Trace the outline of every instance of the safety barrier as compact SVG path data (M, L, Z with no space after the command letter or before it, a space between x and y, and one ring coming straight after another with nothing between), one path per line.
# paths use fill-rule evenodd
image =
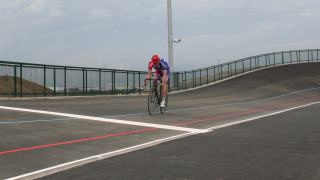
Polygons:
M170 87L169 85L171 91L178 91L182 89L186 90L187 89L218 81L243 73L266 67L279 65L283 64L302 63L319 61L319 49L310 49L308 50L300 50L277 52L271 53L254 56L238 60L217 65L205 68L189 71L175 73L173 83L171 82Z
M95 68L51 65L16 62L0 61L0 96L5 97L56 96L77 96L100 95L131 94L141 94L149 91L150 87L144 87L143 82L147 73L146 71L133 71L113 69ZM177 72L173 72L170 76L168 91L180 91L218 81L243 73L261 68L283 64L310 62L319 61L319 49L311 49L307 50L303 50L287 51L271 53L250 57L205 68L189 71Z

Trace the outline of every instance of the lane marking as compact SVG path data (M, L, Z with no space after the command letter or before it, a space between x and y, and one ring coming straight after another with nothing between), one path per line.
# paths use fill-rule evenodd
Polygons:
M41 148L54 146L79 142L87 141L97 139L115 136L129 134L146 131L150 130L159 129L157 128L151 128L149 129L145 129L128 132L121 133L108 135L97 137L76 140L52 144L37 146L19 149L0 152L0 154L4 154L28 150ZM243 112L235 114L228 115L217 117L199 120L188 122L178 124L170 125L175 127L177 127L176 126L189 124L206 121L211 120L219 119L227 117L231 117L240 115L247 114L255 112L282 107L309 101L316 100L320 99L320 97L316 98L300 101L282 105L260 109L248 111L249 112ZM211 131L215 129L213 128L208 128L204 129L195 129L198 131L188 131L194 134L202 133L206 133ZM284 110L276 112L271 114L278 114L278 112L284 112L288 111L292 109L296 109L295 107L293 108L289 108L288 110ZM236 121L238 122L228 123L232 125L241 123L241 121ZM264 117L269 115L264 115L260 117ZM242 121L246 122L249 120L244 120ZM320 102L316 102L313 104L319 103L320 103ZM300 106L304 108L304 105ZM226 125L222 125L220 126L224 126Z
M21 175L9 178L6 180L15 180L27 178L30 179L40 178L54 173L59 172L75 167L86 164L88 163L97 161L111 157L123 154L142 149L160 144L166 142L178 139L189 136L194 135L194 133L188 133L183 134L169 137L149 142L138 145L132 146L114 151L101 154L92 156L85 158L69 162L54 166L40 170ZM307 104L287 109L264 115L251 118L231 123L229 123L222 125L216 126L209 128L206 129L208 130L215 130L228 127L239 124L260 119L266 117L275 115L287 112L293 110L313 105L318 104L320 104L320 102L315 102Z
M317 88L313 88L305 89L281 95L267 98L254 100L250 101L246 101L233 103L225 104L221 104L209 106L205 106L189 108L182 109L168 110L166 111L169 112L174 112L190 110L206 109L207 108L220 107L234 105L246 104L263 101L275 99L291 95L296 94L307 91L317 90L320 89L320 87L315 87ZM0 124L8 124L23 123L42 122L58 121L69 120L74 120L79 118L69 118L67 119L57 119L39 120L21 121L2 122L0 122ZM127 116L144 115L149 114L147 113L136 113L134 114L129 114L115 115L105 116L101 116L101 118L110 118Z
M22 108L10 107L4 106L0 106L0 110L1 109L26 112L37 113L42 114L60 116L69 117L73 118L90 120L97 121L112 123L130 125L146 127L151 127L155 128L171 130L180 131L184 131L196 133L205 133L208 131L207 130L191 128L182 127L178 127L174 126L157 124L151 123L147 123L131 121L122 120L106 118L97 117L82 115L54 112L50 111L38 110Z
M320 99L320 97L315 98L306 100L304 100L300 101L286 104L282 105L274 106L275 107L270 107L259 109L249 111L245 112L244 112L233 114L222 116L212 118L197 120L189 122L182 123L171 125L174 126L178 126L182 125L191 124L195 123L200 122L211 120L219 119L223 118L236 116L246 114L250 114L250 113L262 111L272 109L283 107L291 105L299 104L300 103L307 102L311 101L318 100Z
M255 120L260 119L266 117L272 116L286 112L301 108L307 107L310 106L317 104L320 104L320 102L315 102L311 103L295 107L283 110L268 114L255 117L254 117L247 119L234 122L221 125L212 127L207 129L210 130L216 130L218 129L227 127L239 124L244 123Z
M61 145L74 143L87 141L99 139L104 138L116 136L125 135L135 133L147 131L153 130L158 128L151 128L149 129L145 129L133 131L120 133L107 135L103 136L89 138L83 139L81 139L69 141L57 143L44 145L30 147L26 148L11 150L0 152L0 156L2 154L6 154L16 152L29 150L42 148L47 147L49 147Z
M258 99L249 101L238 102L225 104L221 104L208 106L197 107L181 109L173 110L167 110L167 112L183 111L190 110L195 110L209 108L215 107L219 107L235 105L247 104L252 103L264 101L275 99L276 99L287 96L300 93L302 92L316 90L320 89L320 87L315 87L317 88L313 88L301 90L285 94L284 94L277 96L262 99Z
M21 121L14 121L4 122L0 122L0 124L13 124L24 123L28 123L43 122L47 122L56 121L60 121L75 120L79 118L68 118L66 119L53 119L41 120L37 120Z
M157 128L152 128L148 129L145 129L128 132L121 133L108 135L97 137L76 140L58 143L45 145L31 147L13 150L11 150L0 152L0 154L5 154L15 152L28 150L41 148L54 146L73 143L86 141L103 138L115 136L128 134L146 131L150 130L159 129ZM254 110L251 111L228 115L217 117L206 119L199 120L188 122L178 124L170 125L174 127L181 125L190 124L200 122L228 117L230 117L257 112L265 110L277 108L287 106L304 102L306 102L320 99L320 97L316 98L295 102L277 106ZM295 107L273 113L267 115L259 116L253 119L254 120L258 118L265 117L270 115L277 114L295 109L306 106L307 105L303 105L301 106ZM205 129L196 129L196 131L190 131L188 132L196 134L201 133L206 133L211 131L215 129L216 128L207 128ZM238 122L228 123L230 124L220 125L223 126L227 126L242 123L242 121L236 121ZM320 103L320 102L316 102L314 103L310 103L311 105L314 104ZM247 120L243 120L243 122L246 122L252 119L251 117L251 119ZM195 129L189 128L186 129L190 129L194 130ZM179 128L183 128L181 127L176 127ZM1 105L0 108L2 107Z
M47 168L40 170L21 175L14 177L12 177L5 180L11 180L26 179L24 178L30 179L34 179L39 178L58 172L82 165L104 159L114 156L127 153L138 150L142 149L156 145L166 142L192 135L194 135L194 133L187 133L179 135L178 135L165 138L145 143L125 148L114 151L101 154L92 156L85 158L65 163Z

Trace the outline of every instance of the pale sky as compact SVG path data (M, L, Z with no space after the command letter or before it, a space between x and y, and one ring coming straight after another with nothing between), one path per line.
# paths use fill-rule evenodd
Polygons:
M159 54L160 58L168 59L167 0L0 0L0 60L7 61L15 61L32 63L109 68L136 70L147 70L147 64L153 54ZM320 37L320 0L172 0L173 28L173 37L182 39L181 43L174 45L174 70L179 71L188 70L216 65L220 58L220 63L271 52L305 49L319 49Z

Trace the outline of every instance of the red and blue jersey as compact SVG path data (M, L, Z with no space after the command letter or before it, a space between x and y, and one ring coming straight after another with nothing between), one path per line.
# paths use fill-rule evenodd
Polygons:
M165 70L169 71L169 66L167 62L163 59L160 59L159 67L156 67L152 61L149 62L148 66L148 70L152 70L153 67L155 70L159 70L161 71Z
M160 59L159 65L158 67L156 66L155 65L151 60L148 65L148 70L152 70L152 68L155 69L155 76L156 74L159 78L163 76L163 70L167 70L167 80L170 74L169 67L169 66L167 62L163 59Z

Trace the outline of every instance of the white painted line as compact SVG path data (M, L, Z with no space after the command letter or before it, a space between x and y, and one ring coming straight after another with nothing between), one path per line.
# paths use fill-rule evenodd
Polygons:
M58 172L65 170L85 164L103 159L122 154L130 152L149 147L166 142L184 137L189 136L195 134L191 132L190 133L186 133L179 135L169 137L149 142L138 145L133 146L118 150L93 156L73 161L58 165L47 168L40 170L17 176L6 179L7 180L33 179L40 178Z
M128 125L132 125L146 127L150 127L163 129L179 131L183 131L195 133L205 133L209 131L207 130L190 128L173 126L157 124L149 123L138 122L122 120L115 119L105 118L90 116L81 115L65 113L54 112L50 111L38 110L22 108L10 107L4 106L0 106L0 109L10 110L28 112L32 113L36 113L50 115L61 116L74 118L81 119L85 119L89 120L106 122L111 123L123 124Z
M190 133L186 133L179 135L173 136L145 143L139 145L133 146L118 150L106 153L93 156L77 160L54 166L44 169L25 174L14 177L12 177L5 180L33 179L38 178L39 178L58 172L65 170L92 162L107 158L118 155L123 154L137 150L149 147L165 142L193 135L194 133L192 132L188 132ZM243 120L232 123L228 123L223 125L212 127L205 130L209 131L219 129L251 121L266 117L275 115L293 110L309 106L316 104L320 104L320 102L316 102L312 103L287 109L285 110L279 111L272 113ZM0 108L2 107L1 105Z
M255 120L266 117L275 115L279 114L293 110L309 106L316 104L320 104L320 102L314 102L312 103L311 103L295 107L283 110L268 114L264 115L251 118L247 119L234 122L225 124L219 126L215 126L213 127L207 129L209 130L214 130L227 127L243 123Z

